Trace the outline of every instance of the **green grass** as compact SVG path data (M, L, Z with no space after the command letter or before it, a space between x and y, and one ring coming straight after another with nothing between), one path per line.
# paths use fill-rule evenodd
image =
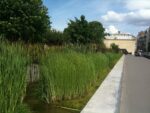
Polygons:
M26 54L25 54L23 46L20 45L22 44L14 44L6 42L1 39L0 42L0 113L20 113L18 110L22 108L24 108L24 111L25 111L25 108L23 104L22 105L22 101L25 95L26 89L26 85L27 85L26 81L27 69L27 63L28 59ZM25 113L25 112L21 112L21 113Z
M97 79L96 80L92 86L88 88L88 92L84 95L80 97L71 99L70 100L66 100L58 101L54 103L57 106L64 106L70 108L79 109L77 110L82 110L86 104L92 96L103 81L112 68L116 63L121 56L121 54L110 53L102 54L98 53L96 54L92 54L93 57L92 58L94 62L95 66L96 68L97 66L97 69L95 68L97 71L96 71L98 75ZM109 60L109 64L108 62ZM100 62L97 62L98 61Z
M120 57L121 56L120 54L110 53L104 53L106 54L98 53L84 53L78 52L68 49L69 50L64 50L58 51L60 50L54 51L50 50L45 53L47 54L43 56L41 60L40 70L41 74L40 83L40 88L41 96L44 100L48 102L48 103L74 99L83 97L84 96L90 91L91 87L95 87L97 85L97 81L99 80L99 84L105 78L106 74L115 63Z
M1 40L0 43L0 113L30 113L30 112L27 106L23 104L23 100L26 94L27 81L27 68L31 63L35 63L39 65L40 69L40 79L37 86L32 90L39 94L40 98L48 103L54 103L59 106L65 106L73 108L81 109L85 105L88 100L93 94L97 88L101 83L104 79L109 71L120 57L120 54L112 53L103 53L87 52L87 50L83 50L64 47L53 47L48 49L44 51L43 45L27 45L19 43L12 43L5 41ZM37 101L40 102L42 101Z

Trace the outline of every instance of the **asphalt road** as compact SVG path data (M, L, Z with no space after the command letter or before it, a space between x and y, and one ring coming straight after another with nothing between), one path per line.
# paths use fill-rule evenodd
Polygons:
M145 58L132 56L131 55L127 55L125 58L123 75L122 80L121 92L120 107L120 113L150 113L150 60Z

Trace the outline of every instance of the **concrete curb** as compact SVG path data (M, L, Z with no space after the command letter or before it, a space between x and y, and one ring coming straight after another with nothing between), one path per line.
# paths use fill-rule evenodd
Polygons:
M84 108L81 112L82 113L114 113L118 112L119 106L120 91L121 81L123 69L124 56L121 57L121 58L114 67L103 82L97 90L95 94L92 97Z

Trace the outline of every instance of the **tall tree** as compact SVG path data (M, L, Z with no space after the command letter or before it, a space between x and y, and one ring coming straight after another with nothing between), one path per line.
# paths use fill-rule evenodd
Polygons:
M71 20L70 21L68 24L68 27L64 30L64 34L70 39L70 42L75 43L87 43L88 39L88 32L87 34L88 28L88 21L84 18L86 17L82 15L80 18L81 19L75 18L75 21Z
M96 21L89 22L84 18L86 17L82 15L80 18L80 19L75 18L75 21L71 20L70 21L68 24L68 26L64 31L64 35L65 33L66 37L68 37L72 43L80 43L84 44L89 43L102 43L104 36L104 29L101 23Z
M105 29L104 29L102 24L100 22L96 21L91 21L93 22L89 22L89 33L90 41L93 43L102 43L104 38L104 33Z
M50 28L50 23L48 15L47 9L43 4L42 0L0 0L0 34L4 35L7 39L12 40L16 40L21 39L27 41L39 41L43 40L41 38L48 28Z

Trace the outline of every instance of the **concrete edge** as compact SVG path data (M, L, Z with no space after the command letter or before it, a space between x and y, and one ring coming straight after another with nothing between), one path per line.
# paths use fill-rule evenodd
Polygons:
M122 74L123 70L124 57L123 55L111 71L103 82L92 97L87 104L83 109L81 112L82 113L117 113L119 110L120 97L121 83Z
M118 92L118 97L116 107L116 112L114 113L120 113L120 105L121 101L122 87L122 82L124 73L124 69L126 57L124 56L122 69L122 73L120 82Z

